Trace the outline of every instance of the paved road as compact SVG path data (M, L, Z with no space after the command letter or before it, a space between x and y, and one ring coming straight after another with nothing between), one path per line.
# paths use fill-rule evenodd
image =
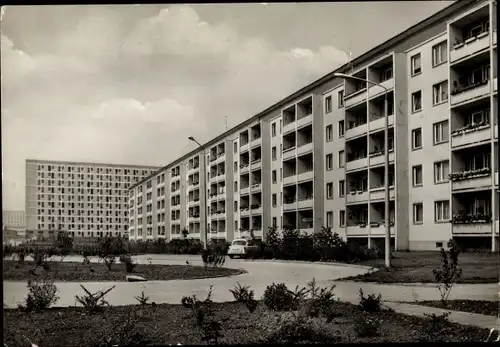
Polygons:
M237 276L222 278L169 281L151 281L139 283L115 282L89 282L85 284L86 288L93 292L111 287L115 284L116 288L105 298L113 305L124 305L137 303L133 296L139 295L143 290L155 303L179 303L183 296L195 294L203 299L210 285L214 286L213 297L214 301L220 302L233 300L232 294L228 291L239 281L243 285L249 285L254 289L257 298L261 297L267 285L282 282L293 288L297 285L303 286L314 277L319 285L325 286L333 284L337 285L335 292L342 301L357 302L360 287L366 293L381 293L384 301L439 300L439 293L436 288L429 286L384 285L380 284L337 281L341 278L363 274L370 270L366 267L302 262L234 260L228 258L225 267L243 269L248 272ZM449 299L472 299L497 300L498 286L495 284L483 285L457 285L452 291ZM200 256L173 255L141 255L133 258L140 263L148 263L148 258L152 258L152 264L185 264L187 259L191 265L201 265ZM27 294L26 282L4 281L4 306L9 307L15 307L19 303L23 301ZM75 295L82 295L83 291L78 283L63 282L57 284L60 298L55 306L66 306L75 305ZM81 257L69 257L64 261L82 261Z

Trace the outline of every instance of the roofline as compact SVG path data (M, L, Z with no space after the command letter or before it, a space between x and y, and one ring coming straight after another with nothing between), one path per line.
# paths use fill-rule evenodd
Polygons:
M202 150L211 146L230 134L256 121L274 111L287 105L304 94L311 91L334 78L334 73L345 73L352 66L360 65L364 62L388 49L426 27L438 21L442 18L453 12L474 2L480 2L483 0L460 0L454 2L448 6L410 27L402 32L369 50L363 54L333 71L307 85L250 118L219 135L201 146ZM190 152L159 169L159 170L130 187L132 189L142 184L166 169L177 164L199 152L201 148L197 148Z
M50 160L30 159L26 159L26 163L31 162L35 163L56 164L65 164L78 165L89 166L93 165L106 166L114 167L129 168L154 169L158 169L161 167L159 166L136 165L120 164L119 164L92 162L84 162L64 161Z

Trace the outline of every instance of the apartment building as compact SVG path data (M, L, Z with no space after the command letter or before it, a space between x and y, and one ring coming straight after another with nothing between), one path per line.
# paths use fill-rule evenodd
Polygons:
M4 210L2 213L3 228L10 229L18 230L20 231L25 229L26 227L25 216L25 212L23 211L14 211Z
M76 237L95 237L109 235L126 235L129 226L128 213L128 188L156 171L158 167L93 163L35 160L27 159L26 164L26 224L28 236L49 236L58 230L66 230Z
M392 245L397 249L438 249L452 237L465 244L476 247L498 248L498 191L497 48L496 3L491 1L474 1L464 0L453 4L302 89L167 166L131 189L131 200L138 199L145 186L155 184L156 175L162 172L171 186L168 197L170 217L165 222L166 237L179 237L185 228L191 237L204 239L204 229L209 230L209 237L231 239L251 234L264 238L269 227L295 227L309 234L328 226L350 241L383 248L386 227L389 223ZM389 220L385 221L385 155L388 150ZM131 228L148 228L148 221L131 219ZM151 232L146 235L153 238L160 235L152 217ZM387 145L385 141L386 113L389 127ZM356 78L338 78L335 73L347 74ZM208 164L193 168L204 160ZM153 204L153 216L163 212L156 211Z

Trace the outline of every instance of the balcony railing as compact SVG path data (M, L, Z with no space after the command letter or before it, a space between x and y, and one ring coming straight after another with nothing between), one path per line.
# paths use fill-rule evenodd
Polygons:
M449 179L453 182L481 177L487 176L491 174L491 169L486 167L487 168L483 168L475 170L467 170L456 172L450 173L449 175Z
M489 93L489 86L490 80L484 80L479 82L467 84L467 85L457 87L451 91L451 104L456 104L461 103L466 101L483 97Z

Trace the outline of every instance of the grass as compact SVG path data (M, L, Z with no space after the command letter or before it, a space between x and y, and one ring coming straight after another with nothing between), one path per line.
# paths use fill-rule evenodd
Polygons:
M111 333L141 336L144 344L164 345L175 344L204 344L201 339L201 333L189 310L180 305L161 304L161 305L105 307L103 312L94 315L86 313L83 308L55 308L36 313L28 314L12 309L4 309L4 335L6 344L10 347L24 346L28 338L39 346L86 346L90 347L101 346ZM424 338L427 319L404 315L388 311L369 314L365 317L377 319L380 323L378 335L370 337L358 337L355 328L355 323L363 314L357 305L339 302L334 306L337 314L332 322L327 323L319 318L308 318L301 324L304 337L295 342L314 342L318 337L308 331L307 327L315 327L321 337L330 341L358 343L377 342L417 342ZM217 318L228 318L222 324L222 337L219 342L223 344L266 343L282 324L277 319L277 315L290 317L291 313L277 313L269 311L260 301L255 312L250 313L243 303L212 303ZM456 342L467 341L484 341L488 335L488 330L451 323L448 330L441 335L444 341ZM132 324L126 325L127 317L132 313L136 316ZM130 340L121 340L120 344L130 344Z
M495 301L488 301L466 300L449 300L444 303L440 301L418 301L411 303L419 305L445 309L449 310L466 312L485 315L493 316L497 316L499 311L499 303Z
M360 265L372 266L380 269L379 271L352 277L344 278L344 280L384 283L435 283L432 271L435 267L440 266L440 257L439 252L394 252L390 270L386 269L384 259L378 259L366 261L358 263ZM499 253L461 253L459 256L459 265L463 270L462 276L457 283L498 283Z
M224 268L208 267L185 265L151 265L140 264L135 267L133 273L126 273L124 264L114 264L110 272L104 263L91 263L91 266L75 262L64 262L54 261L48 262L50 270L46 270L42 267L37 267L34 262L26 261L24 265L19 265L17 261L4 260L3 271L3 280L13 280L24 281L35 276L40 276L57 281L126 281L126 275L136 275L141 276L148 280L161 280L194 279L233 276L244 273L244 270Z

